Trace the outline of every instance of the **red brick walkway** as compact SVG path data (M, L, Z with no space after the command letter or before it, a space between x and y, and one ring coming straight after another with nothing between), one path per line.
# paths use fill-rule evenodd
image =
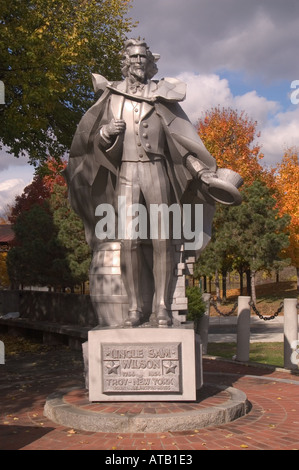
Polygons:
M54 391L82 385L82 366L80 353L57 349L41 355L27 355L9 360L5 366L0 365L0 450L107 450L170 450L177 451L208 450L299 450L299 376L284 372L209 359L204 360L205 381L235 387L245 392L253 408L248 415L228 424L201 429L192 429L183 432L143 433L118 433L116 428L114 433L97 433L80 431L55 424L42 415L46 397Z

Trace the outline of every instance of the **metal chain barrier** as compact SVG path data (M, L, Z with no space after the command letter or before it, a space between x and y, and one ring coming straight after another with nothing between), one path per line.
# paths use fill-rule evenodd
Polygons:
M226 317L232 315L234 313L238 306L238 302L236 302L230 311L225 313L220 311L215 301L211 299L210 302L210 303L214 308L219 315Z
M282 301L278 309L273 315L269 316L263 316L258 310L256 306L253 301L250 301L249 304L252 309L261 320L267 321L275 319L283 309L284 305L284 304Z
M269 316L265 316L260 313L253 301L249 301L249 305L257 316L261 319L265 321L269 321L275 319L282 311L284 307L284 303L282 301L279 307L275 313ZM227 317L233 314L237 308L238 306L238 301L235 303L231 310L225 313L221 311L218 307L216 302L212 299L210 301L210 305L215 309L218 314L222 316ZM299 309L299 302L297 305L297 309Z

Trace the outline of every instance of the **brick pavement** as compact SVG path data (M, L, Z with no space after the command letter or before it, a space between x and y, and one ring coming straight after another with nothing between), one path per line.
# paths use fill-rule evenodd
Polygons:
M238 364L220 360L204 358L204 373L206 382L235 387L245 392L253 408L248 415L228 424L200 429L191 429L187 431L155 433L119 433L116 428L114 433L102 433L87 432L65 427L54 423L43 416L43 408L47 396L55 391L83 385L81 353L58 347L36 353L24 354L8 359L6 364L0 366L0 450L93 450L118 451L124 450L175 451L212 450L299 450L299 376L288 372Z

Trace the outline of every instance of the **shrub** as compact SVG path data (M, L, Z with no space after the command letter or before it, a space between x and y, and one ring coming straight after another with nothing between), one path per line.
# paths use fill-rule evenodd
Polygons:
M186 293L188 300L188 311L187 320L191 321L195 321L200 319L203 315L206 309L206 305L204 301L203 300L201 291L199 287L187 287L186 289Z

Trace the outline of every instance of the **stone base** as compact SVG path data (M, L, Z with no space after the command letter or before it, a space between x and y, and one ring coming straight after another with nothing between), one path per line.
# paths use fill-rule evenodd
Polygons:
M88 343L83 345L85 368L88 372L88 378L89 398L90 402L123 401L196 401L196 391L202 387L202 351L200 337L190 328L184 326L177 328L172 327L166 328L129 328L109 329L95 328L88 333Z
M109 433L144 433L185 431L226 424L245 415L250 411L250 405L244 392L232 387L227 387L211 384L205 384L197 394L197 401L185 403L175 402L167 402L127 403L123 402L107 403L90 403L87 390L83 389L75 389L54 394L48 397L44 409L44 415L52 421L64 426L85 431Z

